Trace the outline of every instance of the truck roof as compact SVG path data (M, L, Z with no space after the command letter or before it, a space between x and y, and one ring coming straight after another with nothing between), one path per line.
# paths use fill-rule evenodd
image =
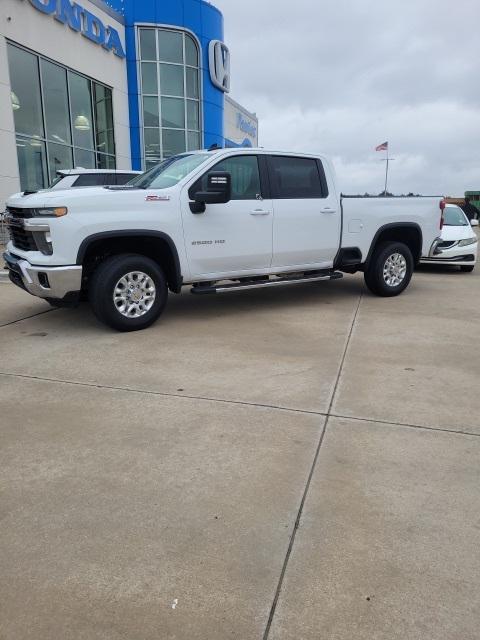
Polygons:
M127 169L116 169L118 170L110 169L87 169L79 167L79 168L61 170L57 170L57 175L65 176L72 175L95 174L130 174L135 175L143 173L142 171L133 170Z

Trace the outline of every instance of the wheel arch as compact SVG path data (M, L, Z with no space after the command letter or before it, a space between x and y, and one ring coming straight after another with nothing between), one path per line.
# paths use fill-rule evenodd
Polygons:
M84 266L84 277L86 281L97 264L106 257L123 253L138 253L154 260L163 270L167 279L169 289L176 293L180 292L183 282L179 257L177 249L171 237L164 232L135 229L125 229L127 230L110 231L93 234L83 240L78 250L76 264Z
M364 264L368 265L375 250L380 244L387 241L398 242L402 242L407 245L412 253L416 265L422 256L423 236L421 228L418 223L408 222L387 223L380 227L375 234L373 239L366 259Z

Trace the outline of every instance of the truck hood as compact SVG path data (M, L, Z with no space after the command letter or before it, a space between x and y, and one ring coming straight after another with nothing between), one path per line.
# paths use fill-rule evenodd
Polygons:
M58 207L67 207L80 212L84 206L89 209L93 203L98 204L99 200L111 202L116 201L121 201L136 194L135 200L143 201L148 196L153 199L170 200L176 191L175 187L164 189L107 189L103 187L80 187L76 189L64 189L39 191L25 196L19 192L7 199L7 206L25 208Z
M109 191L101 187L85 187L77 190L73 189L55 190L41 190L35 193L24 195L20 193L15 194L6 200L6 206L25 208L37 208L68 204L68 202L77 201L79 198L96 196L100 197Z

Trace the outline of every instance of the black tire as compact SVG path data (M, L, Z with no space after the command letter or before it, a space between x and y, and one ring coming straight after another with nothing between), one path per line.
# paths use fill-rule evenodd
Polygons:
M475 265L461 265L460 268L462 272L469 272L467 273L473 272Z
M124 332L141 330L147 328L160 316L164 309L168 298L168 290L165 276L159 265L149 258L136 254L122 254L108 258L99 265L92 275L89 285L89 299L92 309L99 320L114 329ZM133 272L141 272L146 275L152 280L155 287L155 294L152 306L147 311L142 299L137 301L135 305L143 305L142 315L138 317L128 317L121 312L114 301L114 293L116 286L123 277Z
M411 279L414 267L414 262L412 254L408 246L401 242L390 241L382 243L375 249L364 274L365 283L371 292L379 296L386 297L390 297L398 295L403 292L408 285ZM384 276L384 271L387 261L397 253L404 258L405 268L403 277L399 283L395 284L388 284L387 280L389 276Z

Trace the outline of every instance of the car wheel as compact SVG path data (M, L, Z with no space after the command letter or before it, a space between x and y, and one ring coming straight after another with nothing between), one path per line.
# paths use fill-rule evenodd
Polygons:
M374 251L364 274L365 282L370 291L378 296L389 297L399 295L408 285L411 279L414 266L414 262L412 254L408 246L400 242L386 242L380 244Z
M123 254L108 258L97 267L90 281L89 290L89 299L93 310L98 319L110 327L123 332L140 330L148 327L160 316L165 307L168 295L168 290L165 276L159 265L149 258L135 254Z
M476 265L461 265L460 268L462 272L467 272L469 273L473 271L475 266Z

